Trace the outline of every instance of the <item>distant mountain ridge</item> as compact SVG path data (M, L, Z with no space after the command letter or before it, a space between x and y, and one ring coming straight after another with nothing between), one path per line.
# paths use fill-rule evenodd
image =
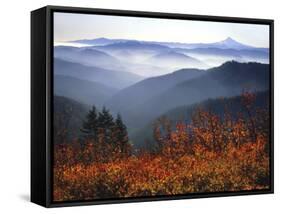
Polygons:
M269 66L265 64L253 63L240 63L232 61L215 68L209 69L206 74L195 79L185 81L178 84L172 88L164 92L160 96L151 98L147 103L143 104L147 108L151 107L151 109L155 108L155 110L160 112L162 108L164 111L177 106L185 104L190 104L201 101L208 98L214 98L220 96L235 96L242 92L243 89L256 90L266 90L269 86ZM157 103L162 103L162 105L157 105ZM189 97L189 101L185 99Z
M148 63L153 64L164 66L171 68L177 69L182 68L204 68L208 67L206 64L199 60L193 57L191 57L185 54L176 52L174 51L169 51L161 53L160 53L149 58L146 62L150 62Z
M191 79L175 82L167 87L166 88L164 83L172 80L161 80L163 76L150 80L151 82L145 80L132 86L127 91L126 89L119 92L106 102L112 111L120 112L124 117L125 122L131 127L139 128L150 120L175 107L185 105L190 105L197 102L200 102L206 99L221 97L226 97L239 95L244 90L258 91L267 90L269 87L269 66L265 64L255 63L240 63L232 61L233 62L228 62L218 67L206 70L200 70L203 74ZM169 75L165 77L169 79L174 75ZM145 93L141 94L141 90L145 90ZM160 89L156 89L158 85Z
M91 45L107 45L112 44L118 42L128 41L130 40L120 39L110 39L102 37L94 39L85 39L70 41L70 43L77 43Z
M54 49L54 57L69 61L79 63L88 66L94 66L112 70L124 70L124 68L119 61L119 60L109 54L106 53L95 49L85 47L81 48L77 47L61 46L56 46Z
M259 97L259 101L268 95L270 79L269 48L254 47L229 37L220 41L208 43L187 43L144 41L125 39L114 39L102 38L71 41L71 43L54 47L54 93L60 116L69 113L62 110L74 108L72 119L76 121L70 129L79 133L78 124L80 127L82 114L85 115L85 108L95 105L99 109L105 107L115 116L120 113L128 131L130 139L136 144L140 144L144 142L147 135L147 127L150 127L150 138L152 134L152 124L157 118L167 115L174 121L182 114L186 120L190 119L189 113L199 105L215 107L215 111L222 112L222 106L219 102L220 99L234 102L231 111L239 111L241 107L238 103L239 97L244 90L256 93Z
M137 40L135 41L126 41L114 43L107 45L103 46L104 47L104 48L113 49L126 48L126 49L130 48L134 48L132 49L135 50L139 48L149 50L153 50L157 49L158 50L160 49L165 50L169 48L164 45L163 45L155 43L150 43L138 41ZM101 46L97 46L101 48L102 46Z
M59 96L63 96L77 101L81 103L86 104L90 106L92 105L96 105L97 107L101 108L106 100L111 97L115 92L116 94L116 89L107 86L97 82L94 82L83 80L76 78L67 76L59 75L55 75L54 78L54 93Z
M218 66L223 62L225 62L233 60L240 62L257 62L269 64L269 54L268 50L260 49L243 49L239 50L233 49L225 49L214 47L207 47L209 48L200 47L202 48L188 49L177 48L174 50L180 53L183 53L200 60L211 66L211 67Z
M54 53L55 57L89 66L99 67L104 69L122 71L133 73L145 77L160 76L182 68L194 68L205 69L219 66L228 61L234 60L240 62L257 62L269 64L269 48L258 48L241 43L229 37L222 41L211 43L183 43L144 41L120 39L113 39L101 38L90 40L78 40L76 44L84 43L88 47L55 46ZM69 44L75 44L74 40Z
M196 78L206 73L206 70L192 69L181 69L165 75L155 77L147 78L133 85L122 90L117 92L112 98L104 104L118 112L123 110L124 111L135 106L139 105L148 100L170 88L182 82ZM129 99L133 102L128 102ZM137 97L139 99L134 99Z
M112 39L104 38L88 39L72 41L69 42L76 43L74 42L80 43L97 46L95 45L111 45L115 43L119 43L134 42L139 42L143 44L155 44L164 45L173 48L191 48L189 49L198 48L208 48L215 47L223 49L235 49L239 50L246 49L260 48L261 47L256 47L249 45L247 45L237 41L231 37L227 37L226 39L216 42L210 43L190 43L170 42L165 42L147 41L128 39Z
M79 63L76 63L68 61L58 58L54 58L54 73L58 75L62 75L67 76L78 78L84 80L102 83L102 84L112 88L121 89L129 86L143 79L143 77L137 75L132 73L120 71L117 71L106 69L101 68L93 66L86 66Z
M227 61L234 60L241 62L252 62L269 63L269 48L263 48L247 45L237 41L230 37L229 37L221 41L210 43L185 43L163 42L146 41L130 40L117 40L111 39L109 44L101 45L93 45L92 47L99 50L112 54L116 57L122 56L124 54L131 59L133 59L132 56L136 55L141 53L148 58L149 57L171 51L173 52L185 54L202 62L203 62L210 67L218 66L223 63ZM187 68L191 68L187 63Z
M202 48L202 47L206 48L214 47L224 49L234 49L239 50L248 49L252 49L256 47L246 45L235 40L230 37L229 37L224 40L218 42L210 43L205 43L197 44L197 49L198 47L198 46Z
M175 127L176 123L180 121L184 121L186 123L190 123L192 119L192 115L194 114L195 110L199 108L204 110L209 111L223 118L224 116L223 112L227 109L227 110L231 117L236 118L238 113L243 113L247 116L246 110L243 106L241 100L241 96L234 96L227 98L222 98L210 99L197 103L190 105L186 105L177 107L169 110L158 117L154 118L143 127L137 130L133 133L131 133L131 138L134 143L134 147L143 147L145 142L150 141L148 142L153 142L153 125L156 120L162 117L168 118L171 123L172 127ZM256 108L260 108L264 109L268 108L269 96L269 91L262 91L256 93L256 98L253 104Z

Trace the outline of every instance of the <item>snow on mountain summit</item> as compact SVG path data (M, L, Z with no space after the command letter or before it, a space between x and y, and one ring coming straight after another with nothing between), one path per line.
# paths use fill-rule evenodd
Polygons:
M241 43L237 41L230 37L227 37L226 39L219 42L213 43L214 46L217 46L221 48L225 48L238 49L250 49L254 47L250 46L249 46Z

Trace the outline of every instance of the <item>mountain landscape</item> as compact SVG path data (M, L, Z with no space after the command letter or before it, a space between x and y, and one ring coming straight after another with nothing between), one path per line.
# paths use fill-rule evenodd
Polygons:
M112 88L109 87L100 83L96 82L89 81L67 76L59 75L55 75L54 78L54 90L56 95L61 96L67 97L88 105L95 105L98 107L102 107L104 102L116 92L116 89Z
M84 43L87 47L56 46L54 50L54 90L56 95L65 97L79 102L83 105L90 106L95 105L99 110L106 106L114 115L121 114L124 121L127 126L129 134L139 144L134 136L140 136L139 131L163 114L183 106L191 106L209 99L217 99L221 97L229 97L238 96L245 90L256 92L269 90L269 83L268 48L257 48L240 43L231 38L219 42L191 44L160 42L154 42L120 39L97 38L99 39L74 41L70 43ZM220 64L217 66L210 66Z
M114 109L121 112L122 110L126 111L129 109L142 104L143 103L162 93L166 90L171 88L176 85L187 80L190 80L201 76L206 73L206 70L192 69L181 69L165 75L160 76L147 78L131 86L119 91L109 100L105 103L109 108ZM138 99L134 98L138 97Z
M195 193L258 191L271 189L270 177L271 101L271 85L270 42L268 25L211 21L164 19L124 16L106 16L98 14L76 14L54 12L54 36L52 86L53 84L53 154L53 185L52 199L56 202L83 201L177 195L185 195Z
M161 64L161 66L167 67L171 69L175 69L188 67L197 68L204 68L208 67L207 65L197 59L184 54L173 51L169 51L167 52L163 52L159 54L153 56L146 60L147 63L150 64Z
M91 66L95 66L105 68L120 70L124 69L123 67L118 60L114 57L104 52L91 48L80 48L76 47L60 46L56 46L54 52L54 57L58 58L72 62L80 63L84 65Z
M134 42L138 42L150 44L154 44L167 46L171 48L185 48L189 49L200 48L214 48L214 47L222 49L234 49L238 50L247 49L255 49L257 48L249 45L247 45L243 44L237 41L230 37L227 37L227 38L221 41L216 42L212 43L189 43L169 42L165 42L145 41L132 40L124 39L110 39L104 38L90 39L70 41L72 43L78 43L95 46L102 45L110 45L116 43Z
M58 58L54 58L54 74L56 75L60 75L69 76L77 78L84 80L98 82L111 88L122 89L127 87L133 84L138 82L144 78L140 76L132 73L120 71L104 69L99 67L92 66L88 66L78 63L76 63L68 61Z
M206 70L195 70L197 74L190 79L187 77L194 72L194 70L185 69L168 75L167 76L144 80L130 87L119 92L115 95L107 102L107 106L114 112L118 112L122 114L126 122L132 130L136 130L142 127L149 121L165 112L178 106L189 105L211 98L235 96L241 94L243 90L260 91L268 90L269 86L269 66L265 64L253 63L240 63L232 61L224 64L222 66ZM175 76L181 73L185 73L185 77L179 77L177 81ZM135 98L134 94L138 96L138 100L134 102ZM162 83L163 82L167 87L163 87ZM158 88L160 84L162 87Z
M223 98L219 98L209 99L204 101L189 105L185 105L181 106L171 109L157 117L152 120L143 127L138 129L138 130L131 134L131 138L134 143L134 146L138 148L144 146L142 142L148 142L153 146L153 128L155 121L160 120L163 118L169 118L171 125L175 128L177 122L182 121L186 123L190 123L192 121L192 117L194 113L199 108L206 111L210 111L222 118L226 116L224 113L226 108L229 115L234 118L235 118L238 111L248 117L246 110L243 106L240 96L232 96L234 97ZM264 109L268 108L269 100L269 91L263 91L261 92L257 92L255 102L255 107L257 108ZM259 124L262 126L267 126L267 124Z
M148 77L161 75L169 73L176 69L185 68L198 68L205 69L220 65L228 61L234 60L240 62L258 62L268 64L269 62L269 53L268 48L262 48L246 45L235 40L229 37L222 41L211 43L195 43L197 44L145 41L118 39L111 39L101 38L90 40L83 40L71 41L70 44L81 43L87 45L86 47L73 47L57 46L55 52L56 57L60 56L65 59L74 60L73 62L78 62L80 57L85 56L80 61L80 62L95 66L102 66L111 70L121 70L135 73L139 75ZM90 52L91 49L94 52L92 57L83 52ZM63 52L68 48L72 50L67 53Z

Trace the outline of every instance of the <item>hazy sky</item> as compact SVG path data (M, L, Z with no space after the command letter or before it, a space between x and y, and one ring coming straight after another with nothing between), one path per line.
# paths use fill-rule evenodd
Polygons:
M230 37L242 43L258 47L269 47L269 25L264 25L242 24L216 22L196 21L182 20L162 19L148 18L128 17L114 16L94 15L67 13L56 13L54 15L54 41L56 42L71 41L81 39L92 39L102 37L117 39L131 39L151 41L164 41L188 43L207 43L220 41Z

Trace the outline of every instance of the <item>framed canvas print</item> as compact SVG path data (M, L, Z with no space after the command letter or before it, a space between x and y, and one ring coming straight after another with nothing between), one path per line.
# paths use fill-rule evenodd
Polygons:
M32 97L31 110L32 137L31 144L31 201L47 207L176 199L273 193L273 20L160 13L48 6L31 12L31 93Z

